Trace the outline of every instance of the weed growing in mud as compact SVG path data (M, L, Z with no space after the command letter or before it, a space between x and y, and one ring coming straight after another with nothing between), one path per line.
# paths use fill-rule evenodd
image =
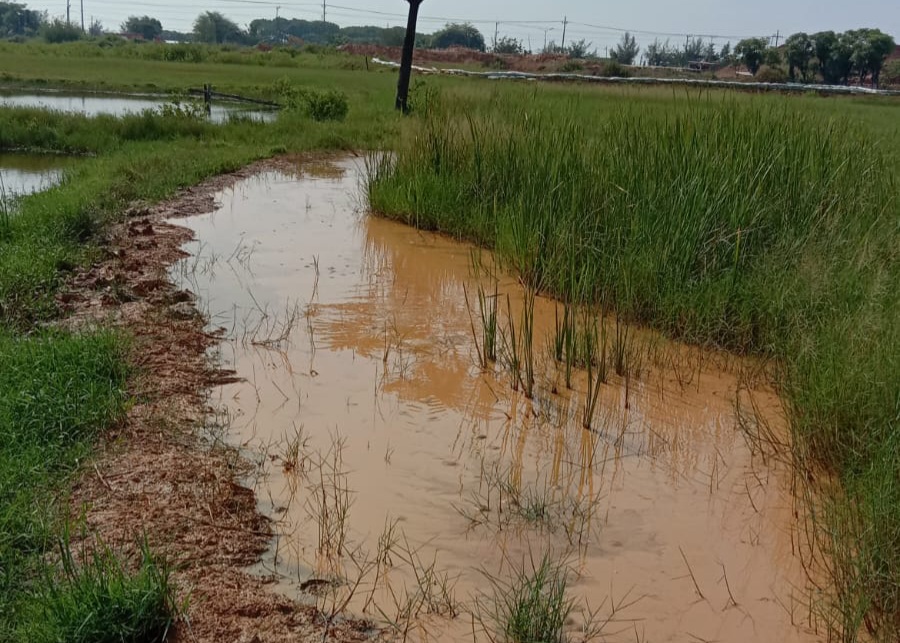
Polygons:
M479 342L479 335L476 331L474 322L471 318L471 308L469 304L467 292L464 287L464 294L470 317L473 339L478 357L479 365L482 369L487 369L489 364L497 361L499 303L498 286L498 279L492 271L485 269L480 253L474 250L471 254L471 262L473 277L477 283L479 318L481 332ZM493 293L486 291L482 282L485 275L488 276L493 285Z
M514 318L510 296L506 296L507 312L507 328L500 333L501 356L507 370L513 390L523 392L526 398L530 399L534 398L535 372L534 335L534 311L536 294L534 289L526 286L523 292L523 302L520 322L517 328Z
M493 643L583 643L604 638L610 625L621 623L630 624L622 632L634 628L636 641L642 640L632 619L620 620L620 614L640 601L641 597L633 598L629 591L618 600L611 596L598 607L593 609L587 604L580 606L568 595L568 581L571 571L565 559L557 559L547 551L538 562L531 554L518 565L510 564L513 576L507 580L500 579L483 569L482 573L491 589L490 593L483 592L477 597L474 617Z
M396 558L403 562L412 573L415 581L411 591L405 587L402 591L402 597L391 591L396 613L387 620L397 629L403 624L402 631L407 632L411 624L424 615L432 615L453 618L460 614L461 606L456 597L455 588L456 580L448 572L438 568L436 555L428 562L423 560L418 549L412 547L404 534L402 545L396 544L392 549Z
M565 564L554 561L549 554L545 554L537 564L534 559L515 570L512 580L504 581L484 572L483 573L493 592L482 596L477 605L484 607L477 615L485 631L493 641L501 641L509 643L564 643L566 623L574 609L574 603L567 595L567 579L568 571Z
M309 476L312 484L306 506L307 513L317 526L317 549L320 556L327 560L333 560L339 558L345 553L348 535L348 522L349 512L353 502L353 494L349 487L348 475L344 467L343 456L346 439L335 435L327 452L318 456L318 460L311 464L315 471Z
M310 467L308 449L309 451L309 436L305 433L303 425L294 428L292 434L286 436L282 443L283 445L280 457L283 470L287 473L299 475L305 475L308 471Z
M539 476L535 481L522 481L520 472L512 466L502 467L499 462L487 463L482 461L478 490L472 494L466 504L457 507L457 511L468 520L470 529L482 525L495 527L502 531L513 526L524 528L534 527L550 533L563 532L570 545L581 546L587 543L594 531L594 519L602 497L600 492L582 493L565 486L554 485L547 476Z

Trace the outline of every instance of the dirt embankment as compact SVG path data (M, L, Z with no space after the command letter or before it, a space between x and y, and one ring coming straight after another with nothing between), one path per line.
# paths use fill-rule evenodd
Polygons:
M189 230L166 223L168 219L212 211L215 192L255 173L287 161L268 161L207 181L156 207L133 207L122 222L109 228L101 245L102 258L93 265L73 275L58 301L68 315L64 324L75 329L99 325L123 330L134 339L129 356L135 371L129 385L134 401L122 425L105 437L94 460L87 465L71 496L72 516L84 516L89 530L112 548L134 556L142 538L178 568L175 577L181 597L189 599L187 611L170 640L200 642L272 642L312 640L361 641L373 637L366 624L350 620L333 621L325 634L326 623L316 608L295 602L270 591L265 580L247 573L244 568L258 561L272 533L269 521L258 512L254 493L236 482L247 466L236 452L215 439L215 433L201 430L210 416L206 401L209 387L234 379L234 374L214 368L205 353L218 339L208 332L191 294L174 287L166 271L185 254L180 247L192 238Z
M454 65L480 65L487 69L496 69L533 72L538 71L554 71L563 67L569 60L568 56L560 54L533 54L525 55L488 53L470 49L456 47L447 49L415 49L415 63L447 66ZM401 57L401 48L376 45L351 44L340 47L341 50L354 55L374 57L392 61L399 61ZM603 64L594 64L595 67L602 68Z

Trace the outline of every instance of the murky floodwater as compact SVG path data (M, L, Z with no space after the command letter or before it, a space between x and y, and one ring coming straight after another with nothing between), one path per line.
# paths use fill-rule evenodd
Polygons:
M42 93L38 94L0 94L0 106L13 107L30 107L72 113L79 113L91 116L106 114L120 116L139 113L149 109L157 110L170 101L165 97L126 95L109 95L99 94L81 95L57 93ZM212 103L210 115L210 121L217 123L225 122L231 114L240 115L257 121L270 122L275 120L277 113L271 110L254 110L235 104Z
M64 170L73 161L64 157L51 155L17 154L0 154L0 192L5 193L6 197L21 196L44 190L58 183L62 178Z
M793 552L792 502L786 472L754 459L735 420L736 389L752 380L750 365L634 333L633 374L623 379L612 373L601 389L590 432L583 428L585 374L575 373L571 392L547 353L557 305L539 297L535 304L536 390L533 401L512 389L509 376L499 367L486 374L478 366L473 330L480 323L470 247L362 214L359 164L349 161L301 167L297 176L269 172L218 195L220 210L181 221L197 233L191 256L174 273L199 296L215 327L226 329L220 360L247 380L216 390L215 401L228 416L229 438L268 465L257 484L261 504L278 522L278 537L263 566L278 575L281 590L299 596L301 583L340 574L351 583L319 594L322 607L341 606L351 588L350 609L405 627L418 614L409 637L466 640L484 637L467 612L493 592L490 577L505 583L524 562L548 552L571 567L569 594L612 620L604 628L609 641L814 641L807 628L803 572ZM522 296L516 283L501 279L501 327L507 323L505 293L511 293L511 318L518 320ZM759 410L778 428L778 399L765 389L753 392ZM433 616L459 611L464 614L452 620Z

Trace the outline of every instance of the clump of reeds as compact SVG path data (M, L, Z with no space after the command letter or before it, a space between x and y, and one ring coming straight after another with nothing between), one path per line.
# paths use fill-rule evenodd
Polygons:
M468 119L459 118L451 101L430 112L369 180L369 201L376 212L463 238L494 250L499 261L523 281L568 301L600 305L620 319L612 338L612 367L629 384L642 356L626 323L644 324L690 342L774 357L781 363L777 383L786 398L797 464L808 478L831 477L842 480L843 491L824 491L833 501L816 515L815 531L823 536L840 535L831 545L837 629L854 635L862 617L877 636L891 641L899 636L900 548L892 534L900 533L900 512L873 510L898 497L896 478L900 457L895 438L900 410L899 263L898 198L894 161L878 138L848 119L830 117L841 108L810 110L805 102L711 94L703 101L621 101L614 113L590 111L576 102L563 109L549 97L529 94L526 102L513 91L486 110L467 110ZM570 325L563 310L555 353L565 352ZM523 356L515 355L511 365L520 371Z
M474 323L471 319L473 337L480 367L487 370L489 364L497 361L499 305L498 282L496 275L485 267L479 252L474 249L471 254L472 273L477 285L478 308L480 333L476 331ZM493 286L492 291L486 289L483 283L483 278L489 278ZM465 296L468 305L468 292Z

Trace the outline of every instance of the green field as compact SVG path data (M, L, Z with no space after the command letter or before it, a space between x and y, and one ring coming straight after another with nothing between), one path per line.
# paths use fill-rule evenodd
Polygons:
M867 630L876 640L895 641L900 633L900 267L900 99L777 96L676 89L507 84L431 77L413 91L414 115L405 119L392 112L395 73L365 66L364 60L336 53L274 54L201 48L202 62L165 62L165 48L131 47L108 51L88 43L61 46L0 44L1 82L17 87L181 91L210 82L220 91L279 99L285 86L344 92L350 111L345 121L313 121L300 111L285 112L270 126L238 121L219 127L184 116L84 117L0 108L0 149L26 149L88 154L59 187L22 200L17 214L0 218L0 433L0 584L0 639L30 640L40 613L53 609L43 557L61 531L59 506L39 500L55 497L94 438L121 415L128 339L104 334L84 336L34 330L58 315L52 296L71 267L90 260L94 235L135 200L157 201L188 185L263 157L307 150L395 150L370 184L370 201L378 213L495 248L507 266L533 285L566 300L606 307L674 337L773 359L792 425L794 463L815 491L813 532L829 563L830 601L819 608L845 641ZM63 385L69 368L90 393ZM35 461L27 476L13 475L14 462ZM20 429L20 418L32 417L28 432ZM840 480L840 490L818 481Z

